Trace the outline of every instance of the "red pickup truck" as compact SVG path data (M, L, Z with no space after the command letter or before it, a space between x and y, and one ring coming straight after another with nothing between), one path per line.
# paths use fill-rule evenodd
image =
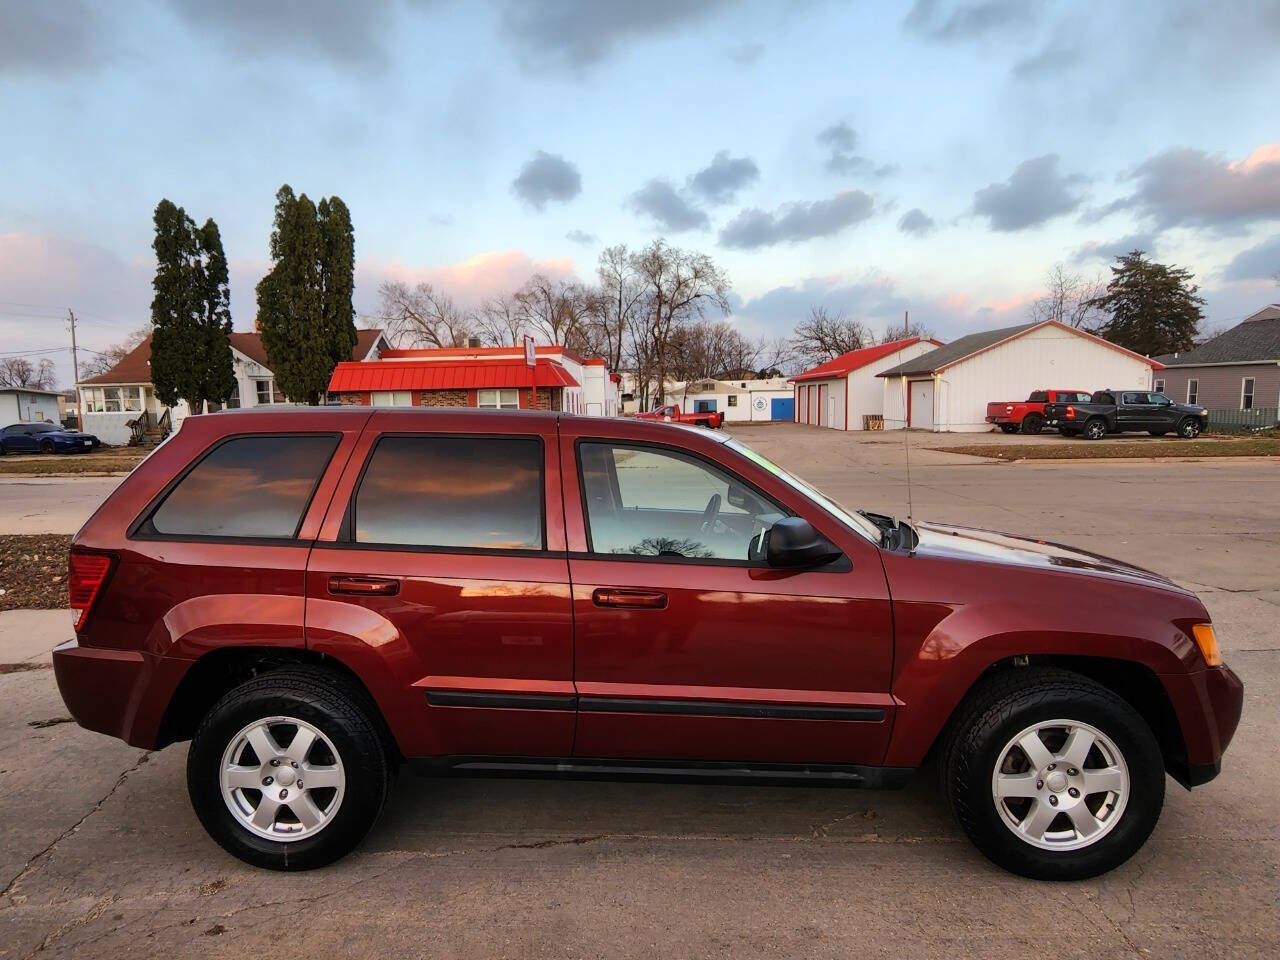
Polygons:
M1047 389L1032 391L1026 401L988 402L985 421L998 426L1003 432L1011 434L1019 432L1030 435L1039 434L1046 424L1045 403L1069 403L1088 402L1092 394L1084 391Z
M678 404L668 404L653 411L638 413L636 417L643 420L660 420L694 425L714 429L721 427L723 422L723 415L717 411L700 411L687 413L683 412Z

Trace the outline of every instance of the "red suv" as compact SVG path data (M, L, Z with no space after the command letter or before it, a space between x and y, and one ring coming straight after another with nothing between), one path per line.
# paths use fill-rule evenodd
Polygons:
M349 852L374 824L402 759L439 771L625 775L899 786L934 751L945 792L965 832L996 863L1032 878L1081 878L1110 869L1135 852L1157 824L1168 772L1187 788L1213 779L1240 716L1243 686L1221 660L1205 608L1194 595L1145 570L1069 548L973 529L908 522L846 509L723 434L669 424L534 413L316 408L198 415L133 471L76 536L69 565L77 637L54 653L59 690L80 724L150 749L189 739L188 786L196 813L216 841L246 862L278 869L315 868Z

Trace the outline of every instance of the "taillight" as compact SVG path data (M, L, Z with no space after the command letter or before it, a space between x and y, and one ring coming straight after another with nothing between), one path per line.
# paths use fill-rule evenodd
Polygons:
M68 591L71 609L76 612L74 628L77 632L81 629L98 595L110 569L112 560L108 555L72 552L69 557Z
M1068 405L1065 411L1065 418L1070 419L1075 419L1075 407Z

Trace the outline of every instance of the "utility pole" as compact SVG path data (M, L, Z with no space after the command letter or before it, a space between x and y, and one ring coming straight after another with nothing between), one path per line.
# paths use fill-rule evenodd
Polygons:
M909 311L904 309L904 340L910 336L909 329Z
M72 310L68 308L72 346L73 371L72 382L72 387L76 400L77 430L83 431L83 421L80 398L77 385L79 376L78 369L78 357L76 341L76 319Z

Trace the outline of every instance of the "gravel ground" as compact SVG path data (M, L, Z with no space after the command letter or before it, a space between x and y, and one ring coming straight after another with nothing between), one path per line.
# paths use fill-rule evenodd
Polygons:
M71 536L40 534L36 535L0 535L0 610L35 609L53 609L67 607L67 557Z

